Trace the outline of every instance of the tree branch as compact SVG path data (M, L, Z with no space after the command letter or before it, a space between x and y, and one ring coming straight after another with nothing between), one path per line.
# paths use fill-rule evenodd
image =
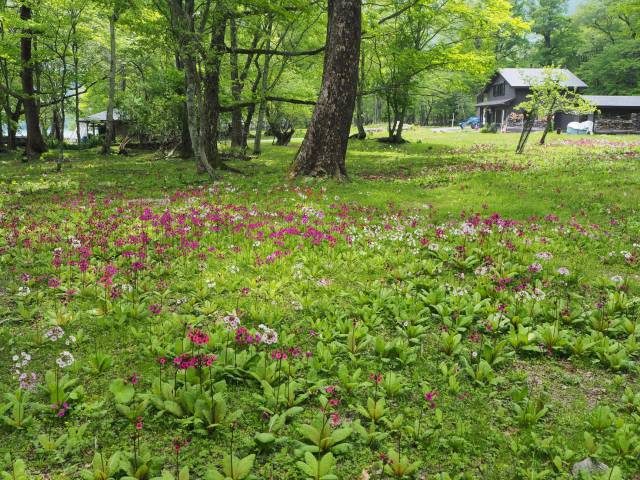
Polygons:
M76 96L75 90L73 93L68 94L63 97L59 98L40 104L41 107L45 107L54 105L60 103L68 98L72 98ZM76 92L79 95L87 93L90 88L96 84L104 79L104 78L95 81L83 86L84 90Z
M399 10L381 19L378 23L379 25L384 23L387 21L397 17L418 4L421 0L413 0L413 1L409 3L403 7Z
M293 99L282 97L267 96L263 98L266 101L278 102L295 104L302 105L310 105L312 106L316 105L316 101L297 99ZM235 103L236 104L225 106L220 106L220 112L230 112L238 108L242 108L250 106L255 105L261 102L260 98L255 100Z
M321 53L325 50L325 46L320 47L316 49L305 51L286 51L267 49L252 48L248 49L240 48L233 49L225 45L225 50L229 53L249 54L268 55L276 55L288 57L304 56L308 56L315 55Z

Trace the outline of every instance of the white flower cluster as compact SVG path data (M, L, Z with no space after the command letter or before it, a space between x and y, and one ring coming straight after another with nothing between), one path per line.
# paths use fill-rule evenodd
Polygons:
M293 269L293 273L292 275L295 280L301 280L303 277L304 264L301 262L299 262L294 264Z
M36 373L32 372L29 373L23 372L18 377L20 388L28 391L32 391L36 388L37 384L37 377Z
M18 296L25 297L31 293L31 291L29 287L25 285L19 288L17 294Z
M272 345L278 343L278 334L275 330L270 328L263 324L261 324L257 327L262 331L261 338L261 342L268 345Z
M12 360L14 364L13 372L15 375L19 375L24 367L28 366L31 360L31 355L23 351L18 355L13 355Z
M489 272L489 267L483 265L478 267L474 270L475 275L479 276L483 276L488 274Z
M467 294L468 292L468 290L466 288L462 287L453 287L450 293L453 296L457 296L461 297Z
M618 253L626 260L631 260L633 259L633 255L630 251L623 250ZM608 257L611 258L615 257L619 254L614 251L610 251L608 254Z
M543 268L541 264L537 262L535 262L528 267L528 268L530 272L538 273L538 272L542 271Z
M68 241L71 246L75 249L79 249L82 245L81 241L74 236L72 235L68 237Z
M536 253L536 257L539 259L544 260L550 260L554 257L553 256L550 252L541 252L537 254Z
M461 224L460 228L454 229L450 232L454 235L459 236L475 236L477 233L476 229L471 223L465 222Z
M75 361L75 359L73 355L68 351L62 351L59 356L56 360L57 365L61 368L65 368L71 366Z
M545 292L538 288L534 288L532 292L525 290L518 291L515 296L523 300L531 300L540 301L545 300L546 296Z
M45 337L54 342L55 342L63 337L65 333L63 329L62 328L58 326L54 326L45 332Z
M236 329L240 326L241 322L238 316L232 313L223 317L223 322L225 323L227 330L231 331Z
M301 210L302 213L307 215L310 216L314 216L319 219L323 219L325 216L324 212L321 210L314 209L313 207L307 206L303 206Z

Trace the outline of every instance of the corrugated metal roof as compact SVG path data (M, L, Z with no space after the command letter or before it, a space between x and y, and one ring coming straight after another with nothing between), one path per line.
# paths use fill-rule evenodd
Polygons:
M613 96L591 95L582 95L586 99L592 104L598 107L640 107L640 96Z
M493 100L481 102L476 104L476 106L486 106L503 105L508 103L512 101L516 97L512 97L510 98Z
M545 73L545 69L539 68L505 68L498 71L512 87L527 87L540 82L544 79ZM552 72L559 75L562 79L561 84L566 87L579 88L587 88L586 84L570 71L567 69L553 69Z
M107 111L102 111L86 117L79 120L82 122L106 122ZM113 109L113 120L120 120L120 111L117 109Z

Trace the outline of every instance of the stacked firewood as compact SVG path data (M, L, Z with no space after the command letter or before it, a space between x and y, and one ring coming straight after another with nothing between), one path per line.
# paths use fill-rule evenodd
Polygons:
M619 116L611 117L597 118L595 124L596 130L605 131L611 130L614 131L623 131L640 130L640 116L637 114L632 114L630 118L623 118Z

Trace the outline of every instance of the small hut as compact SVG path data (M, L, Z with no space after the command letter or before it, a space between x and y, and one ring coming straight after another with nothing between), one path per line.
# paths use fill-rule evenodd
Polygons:
M86 117L79 119L80 133L80 137L83 141L87 140L90 136L104 135L106 131L106 125L107 111L102 111ZM128 129L127 121L123 119L120 111L114 108L113 115L115 137L122 137L127 135Z

